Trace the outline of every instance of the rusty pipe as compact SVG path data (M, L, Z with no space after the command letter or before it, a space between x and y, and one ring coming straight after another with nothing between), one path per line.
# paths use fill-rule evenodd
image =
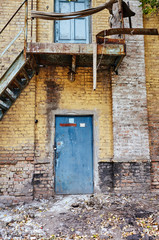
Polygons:
M25 3L25 25L24 40L24 54L26 60L26 55L27 41L28 27L28 0L26 0Z
M33 32L33 18L31 18L31 42L32 44ZM33 9L33 0L31 0L31 12Z

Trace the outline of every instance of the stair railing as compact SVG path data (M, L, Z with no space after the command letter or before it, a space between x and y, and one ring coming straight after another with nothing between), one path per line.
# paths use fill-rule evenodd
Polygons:
M5 53L12 45L22 33L23 31L24 33L24 55L26 60L26 52L27 42L28 26L28 0L24 0L19 7L15 12L4 26L0 31L0 35L3 32L12 20L17 14L23 6L25 3L25 15L24 28L20 30L18 34L16 36L8 45L1 54L0 57L2 57Z

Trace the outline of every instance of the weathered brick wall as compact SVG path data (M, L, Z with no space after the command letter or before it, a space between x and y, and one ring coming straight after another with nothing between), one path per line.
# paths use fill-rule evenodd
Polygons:
M50 154L49 153L49 148L47 151L47 144L50 139L48 135L48 118L50 111L59 109L76 110L92 110L97 109L99 118L100 137L99 135L100 143L99 160L104 161L112 157L111 115L111 90L110 85L109 74L105 71L99 73L98 78L98 86L96 91L93 91L92 68L77 68L76 78L75 82L71 83L68 78L69 68L57 67L59 68L51 67L42 68L38 76L37 84L36 103L37 101L36 117L39 121L39 127L36 127L39 146L37 152L41 151L40 157L36 156L40 159L46 158L46 153ZM44 138L46 135L48 139Z
M150 169L149 140L148 130L147 107L145 69L144 40L143 36L126 36L126 56L121 64L117 75L112 74L112 93L113 115L113 138L114 152L113 163L108 166L103 164L102 169L106 168L106 172L108 173L110 186L109 185L109 190L113 189L118 192L145 192L150 189L151 182ZM136 12L136 16L132 18L132 23L133 27L143 27L142 11L139 7L139 1L129 1L131 9ZM100 181L103 192L107 187L102 184L102 178L106 178L104 171L100 171ZM126 19L125 21L125 27L129 27Z
M106 9L102 11L93 15L92 16L92 42L95 42L96 40L96 34L103 30L111 28L109 26L109 20L108 22L109 16L109 11ZM92 3L92 7L96 7L106 2L104 1L106 0L93 0Z
M113 177L114 183L114 190L115 192L126 193L133 193L131 192L138 193L146 193L150 191L151 182L150 173L150 162L145 162L147 163L141 162L131 162L127 163L114 163L113 169L114 173Z
M30 200L34 196L39 198L52 196L54 192L53 140L52 133L53 122L51 117L53 112L58 110L95 111L98 117L98 121L94 123L98 126L98 139L96 139L98 164L99 170L99 181L100 189L104 192L115 190L121 192L146 191L150 189L150 164L147 113L147 99L148 101L148 116L150 136L150 150L152 162L152 176L153 188L159 188L158 139L158 111L156 107L158 99L158 84L157 69L158 58L156 54L158 49L158 42L156 37L149 37L145 38L145 46L146 52L144 52L144 40L142 36L137 37L132 36L126 37L127 47L127 54L119 70L119 76L112 75L112 96L111 93L111 82L109 73L106 70L98 71L98 84L96 92L92 90L92 68L77 68L76 80L72 84L68 78L69 68L55 67L51 66L40 69L39 75L34 77L18 99L14 104L0 123L0 136L1 188L0 194L5 202L10 195L10 201L16 202L17 201ZM38 28L37 37L34 33L34 41L46 42L53 42L53 23L46 21L38 20L37 23ZM92 17L93 27L93 40L96 33L104 29L108 26L106 16L108 16L108 12L104 11L97 14ZM142 27L142 18L141 9L138 8L138 1L130 1L131 8L138 14L133 20L133 27ZM38 6L34 5L34 9L45 11L51 11L54 2L50 1L38 1ZM154 20L150 19L148 22L145 18L144 24L148 27L154 27ZM146 95L145 72L145 64L144 53L146 57L146 65L147 97ZM6 4L7 8L9 3L16 5L11 2L3 1L0 5ZM92 6L96 6L102 3L93 1ZM16 28L10 28L11 36ZM113 127L112 124L112 103L113 105ZM34 124L36 118L38 120L37 124ZM156 24L158 24L158 18L156 18ZM5 61L9 63L9 58ZM4 18L8 15L3 14Z
M108 73L108 80L105 72L100 74L99 79L99 91L93 92L92 88L92 69L80 69L76 75L77 81L72 84L68 81L68 69L61 68L57 70L53 68L47 68L40 71L37 83L35 83L36 77L32 79L28 87L24 90L19 98L14 104L0 123L0 129L1 133L0 140L0 160L2 169L1 180L1 195L23 197L25 194L29 198L33 196L33 182L35 185L35 196L42 197L47 197L53 195L53 153L48 146L48 141L50 144L50 139L48 119L50 110L57 109L71 108L78 109L94 109L99 107L101 115L99 116L101 126L99 137L101 139L99 147L99 161L109 161L112 156L112 137L111 114L111 91L109 77ZM24 25L24 6L21 10L5 30L1 36L1 42L0 51L2 52L4 49L13 39ZM37 41L44 42L53 42L53 21L33 20L33 42ZM23 33L21 36L8 51L1 60L1 75L5 71L17 56L19 52L23 49ZM0 27L1 29L21 4L20 0L14 2L5 0L0 3L1 18ZM97 32L103 29L107 23L107 14L105 10L103 13L97 14L93 19L93 33ZM53 11L54 5L53 0L47 1L42 0L38 2L34 1L34 9L45 11ZM30 41L30 21L29 19L28 34L28 41ZM95 6L101 4L101 2L94 2L90 5ZM34 125L34 119L39 119L38 125ZM29 1L29 18L30 16L31 1ZM100 21L96 19L100 14ZM72 95L74 104L71 103ZM73 92L72 86L76 86ZM66 94L68 104L66 104ZM59 87L59 78L61 83ZM36 31L36 23L38 31ZM34 107L37 103L37 108ZM103 19L101 24L101 18ZM14 197L12 200L15 201Z
M30 83L26 88L21 94L20 96L9 110L0 123L0 165L1 169L0 176L0 195L9 196L16 196L23 201L25 196L27 201L33 197L33 191L32 182L34 167L33 160L34 162L34 128L35 106L35 81L33 78ZM6 199L3 200L7 201Z
M1 165L0 180L0 200L1 204L2 202L6 204L16 204L22 202L27 202L32 200L33 198L33 188L32 181L34 170L34 165L31 161L27 161L19 159L19 161L15 164L8 165L8 164ZM15 153L15 159L17 159L16 156L16 150ZM25 155L27 155L26 152Z
M34 188L36 197L49 196L53 190L53 142L51 129L54 123L49 117L51 113L57 110L72 110L77 111L81 110L96 111L99 121L94 123L99 127L99 140L95 140L98 147L98 161L109 161L112 157L112 135L111 102L111 91L109 75L107 71L100 72L98 76L98 86L96 91L93 90L92 68L77 68L76 78L75 82L71 83L68 78L69 68L55 67L51 66L46 68L41 69L37 79L37 83L36 102L37 106L36 111L36 117L38 121L36 128L36 154L35 177L35 184Z
M133 162L118 162L120 163L114 162L107 163L109 162L105 163L99 163L99 167L100 187L101 191L105 193L106 192L110 192L114 191L120 193L142 193L149 192L151 188L151 179L150 172L151 165L150 167L150 162L143 163Z
M150 160L149 151L148 123L147 120L147 102L146 93L145 70L144 47L144 40L143 36L126 36L126 56L123 61L119 69L119 75L117 76L113 75L112 80L112 87L113 109L113 121L114 143L114 161L123 162L134 162L142 162ZM132 18L133 27L143 27L142 10L138 6L139 2L134 0L130 2L131 9L136 12L136 16ZM127 26L127 23L124 24Z
M29 200L33 198L33 188L32 181L34 170L34 163L33 165L34 157L34 122L35 112L34 114L35 106L35 80L33 79L17 100L0 123L0 165L1 169L0 176L0 194L3 198L4 202L11 201L15 203L18 201ZM25 7L24 5L0 36L0 55L7 46L16 36L24 26L24 13ZM0 60L0 76L4 73L17 56L24 48L24 32L21 35L3 56ZM9 1L4 0L0 2L0 13L1 17L0 26L1 30L7 22L19 7L22 2L21 0ZM28 41L30 41L30 22L28 22ZM29 1L29 18L30 14L31 1ZM34 24L33 30L35 33L36 27ZM35 0L34 2L34 9L35 7ZM16 199L13 197L16 196Z
M152 188L155 190L159 189L159 105L158 107L159 99L159 77L158 73L159 65L159 40L158 36L145 36L145 51L146 73L147 94L148 114L149 131L150 149L150 153L152 164ZM155 28L159 26L159 16L154 16L149 18L145 17L144 20L144 27L147 28Z
M49 43L54 42L54 21L43 20L41 19L37 19L37 42L47 42ZM37 9L38 11L53 12L54 10L54 1L50 0L39 0L41 1L37 1Z

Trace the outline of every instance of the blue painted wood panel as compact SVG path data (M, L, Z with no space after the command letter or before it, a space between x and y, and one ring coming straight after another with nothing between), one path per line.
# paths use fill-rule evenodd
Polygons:
M93 135L92 116L56 116L55 131L55 143L56 147L55 158L55 192L58 194L80 194L93 193Z
M86 17L82 18L69 20L62 21L64 20L59 21L55 21L55 42L66 43L89 43L89 30L90 22L89 24L90 17ZM89 8L89 0L80 0L74 1L60 0L56 0L55 3L55 12L65 13L83 10L84 9Z

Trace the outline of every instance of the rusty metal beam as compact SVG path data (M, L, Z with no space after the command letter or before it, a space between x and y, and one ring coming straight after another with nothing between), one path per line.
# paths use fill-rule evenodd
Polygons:
M28 43L27 52L29 54L36 54L36 55L40 54L44 54L63 55L92 55L93 53L93 44L73 44L65 43L67 44L59 43L31 43L33 44ZM116 42L114 41L113 43L109 44L109 42L103 45L97 45L97 54L108 55L125 55L125 45L123 40L122 39L122 43Z
M101 36L97 37L97 44L103 44L101 43L108 44L116 44L114 45L118 44L122 44L125 45L125 39L115 39L100 37Z
M113 28L115 29L110 29L102 31L101 32L97 34L97 38L99 37L103 37L113 35L123 34L136 35L159 35L158 30L156 29L152 29L136 28Z

